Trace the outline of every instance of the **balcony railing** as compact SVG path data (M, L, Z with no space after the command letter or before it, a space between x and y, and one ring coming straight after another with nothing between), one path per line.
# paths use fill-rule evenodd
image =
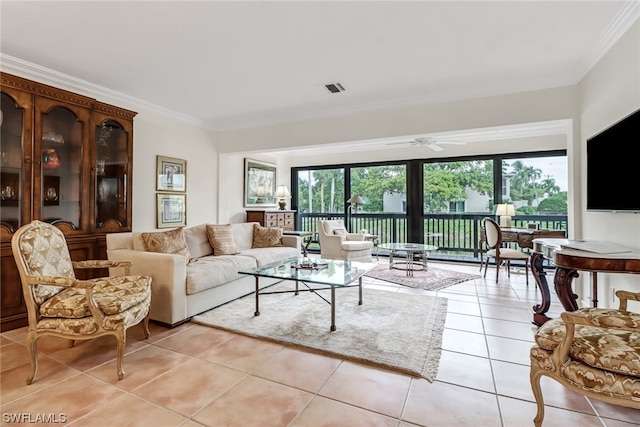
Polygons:
M436 246L440 249L429 255L432 259L451 260L480 261L480 250L482 223L483 218L491 215L485 214L428 214L424 219L424 243ZM317 219L340 219L348 223L349 231L356 232L365 228L370 234L379 235L379 243L389 243L394 242L407 243L407 215L399 213L359 213L355 215L350 215L348 219L342 213L302 213L297 216L297 230L311 231L317 237ZM542 229L567 230L567 215L520 215L512 217L513 227L525 227L529 224L536 224ZM316 243L309 246L312 252L320 247Z

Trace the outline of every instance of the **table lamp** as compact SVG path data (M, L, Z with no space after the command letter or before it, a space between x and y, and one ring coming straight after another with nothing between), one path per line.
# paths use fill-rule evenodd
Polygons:
M512 224L511 222L511 218L515 213L515 209L514 205L510 204L498 204L496 208L496 215L500 216L500 227L510 228Z
M285 185L279 185L276 190L274 197L279 199L278 203L280 208L280 210L285 210L286 206L286 198L290 198L291 197L290 193L288 189Z
M363 205L364 201L362 197L358 195L353 195L346 201L351 204L351 210L353 211L354 207L357 214L358 206L359 205Z

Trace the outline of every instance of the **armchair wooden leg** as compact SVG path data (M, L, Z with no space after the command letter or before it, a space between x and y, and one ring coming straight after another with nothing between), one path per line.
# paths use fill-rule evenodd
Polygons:
M145 317L143 321L143 324L145 339L147 339L150 337L149 324L149 312Z
M123 368L123 357L124 349L126 342L126 333L123 328L122 330L117 330L115 335L117 342L117 370L118 380L123 380L125 372Z
M496 266L495 264L496 270L496 283L498 283L499 277L499 270L501 266L501 260L497 258L495 259L496 263Z
M530 381L532 389L537 406L537 413L534 419L534 423L535 427L541 427L543 422L544 414L544 401L541 389L540 382L542 371L534 369L531 369L530 374Z
M30 331L27 336L27 347L29 351L30 355L31 371L27 378L26 383L28 385L32 384L34 378L38 368L37 347L37 343L38 337L35 332Z

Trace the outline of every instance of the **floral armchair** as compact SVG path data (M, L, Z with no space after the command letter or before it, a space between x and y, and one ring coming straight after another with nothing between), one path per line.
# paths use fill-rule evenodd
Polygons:
M544 404L540 382L541 376L547 376L559 382L568 388L587 397L601 400L610 403L640 409L640 313L627 311L627 301L640 301L640 294L619 290L615 294L620 300L619 309L609 309L587 308L562 313L561 317L546 322L537 332L535 336L536 345L531 348L530 355L531 364L530 377L531 386L537 403L537 414L533 421L536 427L541 426L544 418Z
M101 260L76 262L71 261L64 235L58 228L50 224L35 220L18 229L12 239L12 248L21 279L28 317L27 345L31 359L31 371L27 379L27 384L32 384L38 365L36 344L39 337L47 335L70 339L72 347L75 340L93 339L105 335L114 335L117 341L117 373L119 380L125 376L122 364L127 328L143 321L145 337L149 337L148 321L151 296L151 278L147 276L129 276L130 263ZM99 278L88 280L77 280L73 269L82 268L124 268L124 276Z

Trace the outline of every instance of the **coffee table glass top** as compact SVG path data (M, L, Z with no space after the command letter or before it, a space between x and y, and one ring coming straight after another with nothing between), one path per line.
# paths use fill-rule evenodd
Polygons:
M303 258L291 258L281 262L272 264L259 268L239 271L239 273L253 276L275 278L336 286L347 286L362 276L377 265L376 263L323 259L316 259L304 260L318 265L327 264L325 268L317 269L295 268L291 265L299 265L303 263Z
M383 244L379 244L378 247L381 249L392 251L424 252L433 251L438 250L437 246L415 243L387 243Z

